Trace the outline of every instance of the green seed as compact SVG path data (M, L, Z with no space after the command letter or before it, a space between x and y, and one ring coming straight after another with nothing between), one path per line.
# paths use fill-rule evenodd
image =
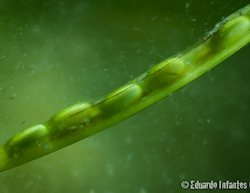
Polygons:
M27 149L31 148L34 143L39 143L43 138L45 136L48 134L47 128L43 124L39 124L32 127L26 129L9 140L5 145L5 149L7 150L9 157L17 157L21 155Z
M106 112L113 113L121 111L126 108L130 106L141 98L142 92L142 91L141 87L135 84L131 84L122 87L109 95L102 101L104 101L100 108Z
M166 60L155 66L155 67L148 71L144 77L139 77L139 81L141 79L140 83L145 91L146 94L150 94L150 92L151 92L158 89L163 89L165 88L176 81L184 74L186 66L186 63L180 58L172 58Z
M250 20L245 16L241 16L236 18L235 18L227 22L223 27L221 31L221 36L228 36L226 37L229 41L231 45L232 44L236 43L236 41L240 40L238 39L247 34L250 28Z
M248 33L249 33L250 25L250 21L248 17L244 16L240 16L226 22L223 26L221 23L221 27L218 23L219 28L212 32L210 39L209 38L208 44L210 47L212 52L210 53L214 54L218 54L225 49L235 44L244 36Z
M79 103L81 104L76 104L67 108L60 112L55 115L51 120L52 121L56 123L62 123L66 125L72 125L72 123L77 125L83 123L85 118L87 117L88 118L92 117L93 114L91 110L91 104L87 103Z
M71 133L75 130L80 128L84 128L88 123L97 113L91 106L91 104L87 103L81 103L69 107L58 113L53 117L46 123L50 129L50 137L53 138L58 138L67 135Z

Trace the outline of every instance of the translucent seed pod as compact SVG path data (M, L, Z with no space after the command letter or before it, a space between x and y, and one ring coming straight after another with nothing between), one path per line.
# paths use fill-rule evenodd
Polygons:
M36 125L26 129L15 136L8 141L4 146L5 149L9 157L14 157L16 158L20 156L27 150L30 148L32 148L34 144L38 144L46 140L46 135L47 137L48 132L47 128L42 124L37 124L39 125Z
M109 95L103 100L97 102L93 105L86 103L77 104L65 109L57 114L44 124L36 125L27 129L10 139L7 143L0 147L0 172L28 162L58 150L69 145L103 130L135 114L153 104L186 85L212 68L241 48L250 42L250 3L249 5L230 15L221 22L200 42L179 54L168 59L162 62L135 79L115 91Z
M167 87L181 77L181 76L184 72L186 67L186 63L180 58L175 57L166 60L157 65L148 71L147 70L146 75L142 75L141 79L140 84L145 92L144 94L146 95L158 89L163 89ZM140 80L140 79L141 78L137 79Z
M113 113L118 112L130 106L141 98L142 94L142 90L141 87L135 84L128 84L130 85L126 85L115 91L106 97L103 101L100 108L106 112L104 113Z
M91 104L87 103L79 103L81 104L76 104L67 108L53 116L46 124L50 130L50 134L51 138L58 138L69 134L73 132L77 129L84 128L97 113L91 106Z

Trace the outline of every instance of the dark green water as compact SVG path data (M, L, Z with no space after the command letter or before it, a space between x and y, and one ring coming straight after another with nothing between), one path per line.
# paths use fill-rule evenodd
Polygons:
M15 134L30 126L47 121L53 115L64 108L80 101L99 99L128 81L138 76L157 63L195 43L218 22L224 17L249 3L247 0L228 0L212 1L208 0L150 1L92 1L88 0L76 1L7 1L2 0L0 4L0 143L3 144ZM250 47L246 46L221 64L182 89L140 113L100 133L45 157L19 167L0 173L0 192L7 193L31 192L92 193L159 193L184 191L179 184L184 180L205 182L222 180L250 182L249 150L250 122L250 81L249 77ZM217 193L223 190L212 190Z

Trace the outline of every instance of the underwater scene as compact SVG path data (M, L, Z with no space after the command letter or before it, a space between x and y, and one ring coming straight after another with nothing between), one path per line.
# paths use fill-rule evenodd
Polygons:
M0 166L0 193L32 193L53 192L69 193L167 193L192 192L199 189L205 192L237 191L250 192L250 156L249 152L250 118L250 48L247 44L250 40L250 6L248 0L178 0L135 1L111 0L74 0L15 1L1 0L0 5ZM196 77L177 88L172 86L181 82L182 73L191 77L194 73L186 69L193 69L185 59L191 58L199 64L216 59L218 66L212 65ZM85 138L76 130L86 126ZM35 146L49 150L41 156ZM248 39L232 52L230 47L240 44L241 39ZM75 126L83 114L85 122ZM168 83L170 87L171 93L164 90ZM135 106L143 104L139 100L146 104L141 109ZM41 145L48 135L50 141ZM161 62L174 55L166 64ZM49 151L54 143L59 147ZM91 131L98 124L98 132ZM246 6L246 11L236 11ZM17 159L26 155L25 161ZM224 50L231 53L224 57ZM152 103L150 98L157 97ZM72 109L63 110L71 105ZM236 13L232 18L227 16ZM32 128L28 133L26 128Z

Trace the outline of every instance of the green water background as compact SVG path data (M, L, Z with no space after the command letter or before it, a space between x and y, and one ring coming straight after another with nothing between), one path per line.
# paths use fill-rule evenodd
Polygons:
M4 144L12 136L30 126L47 121L54 114L68 106L81 101L93 101L98 100L166 58L181 51L199 40L221 19L249 3L245 0L220 0L215 1L205 0L128 1L93 1L89 0L63 1L6 1L0 2L0 144ZM184 191L179 184L184 180L214 181L223 180L250 182L249 150L250 122L250 81L249 77L250 47L246 46L221 64L174 94L136 115L102 132L52 154L19 167L0 173L0 193L34 192L89 193L159 193Z

